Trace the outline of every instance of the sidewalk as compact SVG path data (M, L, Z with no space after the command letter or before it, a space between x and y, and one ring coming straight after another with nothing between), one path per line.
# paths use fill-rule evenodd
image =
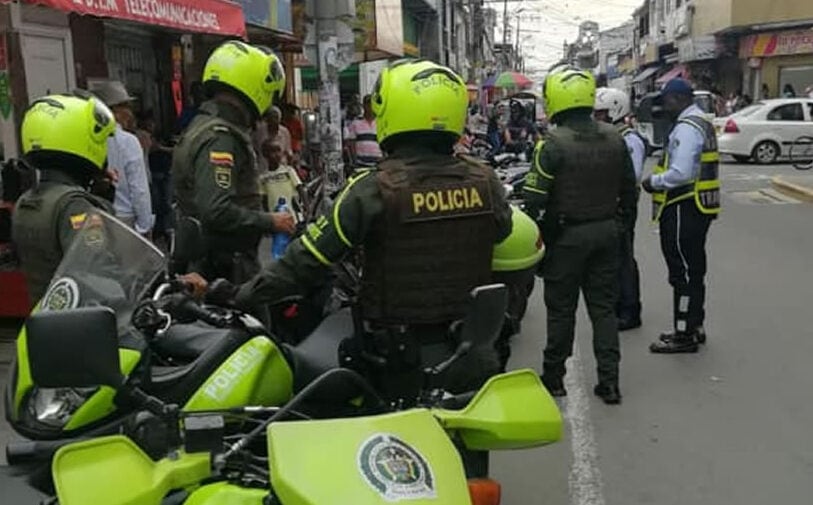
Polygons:
M778 190L786 194L795 198L813 203L813 172L809 173L803 172L798 172L798 174L777 176L772 178L772 184Z

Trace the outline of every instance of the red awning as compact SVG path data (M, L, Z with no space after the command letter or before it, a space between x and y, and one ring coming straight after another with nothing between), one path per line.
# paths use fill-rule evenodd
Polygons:
M658 85L666 84L665 83L675 78L684 78L688 75L687 68L683 65L678 65L673 68L655 80Z
M199 32L244 37L246 33L245 24L242 8L239 4L226 0L21 0L25 3L41 5L64 11L94 16L115 18L166 27L186 32Z

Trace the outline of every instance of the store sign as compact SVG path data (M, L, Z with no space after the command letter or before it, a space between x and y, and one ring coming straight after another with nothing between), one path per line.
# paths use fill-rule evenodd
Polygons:
M253 25L272 29L276 31L288 33L293 33L292 0L236 0L242 6L246 22Z
M245 36L245 23L241 6L227 0L39 0L33 2L67 12L76 12L80 14L115 18L172 28L185 31Z
M785 55L808 54L813 53L813 30L798 30L791 31L757 34L742 38L740 42L740 58L761 57L765 57Z

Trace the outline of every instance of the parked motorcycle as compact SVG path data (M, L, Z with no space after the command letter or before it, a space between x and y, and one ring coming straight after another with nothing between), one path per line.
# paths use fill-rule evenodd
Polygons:
M44 312L31 317L28 347L32 356L31 371L37 383L53 388L110 387L145 409L141 422L150 429L133 429L126 433L63 444L53 456L52 475L56 498L61 505L84 505L90 503L141 505L177 504L198 505L241 504L322 505L337 503L375 505L407 500L413 503L499 505L499 483L487 479L467 480L457 448L482 451L528 448L556 442L562 436L562 420L557 407L532 370L521 370L493 377L474 395L452 396L432 387L424 390L417 407L402 411L377 397L376 391L357 373L347 369L334 369L319 376L283 407L245 407L185 413L131 386L121 372L115 315L103 306L68 312ZM315 396L356 398L359 416L319 420L310 419L299 409ZM234 436L223 432L226 419L236 417L245 422L246 432ZM95 358L83 363L82 346L96 349ZM55 335L54 326L68 328L69 340ZM478 328L469 328L467 337L479 339ZM69 357L68 366L53 367Z
M352 320L346 312L335 314L323 321L323 330L315 332L299 346L282 345L254 318L241 311L199 304L172 283L166 283L166 262L160 251L115 218L103 213L91 215L64 257L46 294L33 312L74 311L89 307L107 306L114 311L118 338L120 371L130 384L190 411L257 405L284 405L295 392L321 373L338 365L337 351L340 337L352 331ZM19 333L16 357L5 394L6 417L16 432L37 441L116 432L134 407L119 397L114 389L105 386L82 388L50 388L36 382L31 374L31 357L27 345L29 323ZM97 350L92 347L83 347L86 363L95 359ZM70 328L53 327L54 334L67 338ZM62 359L52 364L57 369L71 365ZM332 360L324 356L333 350Z

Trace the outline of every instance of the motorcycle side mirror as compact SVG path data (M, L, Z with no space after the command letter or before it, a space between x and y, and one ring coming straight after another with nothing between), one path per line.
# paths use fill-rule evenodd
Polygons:
M120 370L119 349L116 315L110 307L88 307L62 311L42 311L30 316L26 323L26 342L33 382L39 387L56 388L109 386L118 389L123 383L124 378Z
M493 284L477 287L472 290L469 305L461 326L460 342L470 342L473 347L486 346L492 346L498 337L503 326L508 300L508 290L504 284Z
M433 413L445 430L454 430L459 434L467 448L471 450L498 450L524 448L549 444L560 440L562 436L562 419L558 406L542 384L537 374L532 369L524 369L494 376L483 386L466 407L460 410L433 409Z

